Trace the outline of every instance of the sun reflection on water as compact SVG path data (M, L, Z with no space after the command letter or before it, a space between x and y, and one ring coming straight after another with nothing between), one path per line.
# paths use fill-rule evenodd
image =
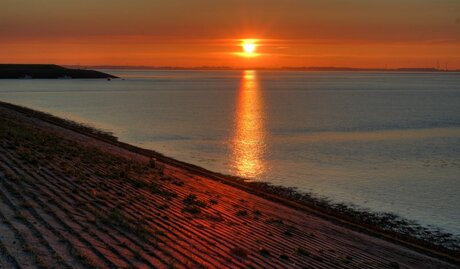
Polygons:
M265 137L263 109L261 92L258 81L256 71L249 70L245 70L242 77L241 86L239 90L237 101L235 117L235 129L232 144L232 162L238 176L254 179L261 175L265 170L265 164L263 158L265 150Z

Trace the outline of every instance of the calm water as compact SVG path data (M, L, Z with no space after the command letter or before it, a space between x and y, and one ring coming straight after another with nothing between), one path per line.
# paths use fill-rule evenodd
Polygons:
M0 100L27 106L86 123L111 131L123 141L159 151L167 155L217 171L280 185L289 186L340 202L351 203L377 211L391 211L426 225L435 225L460 235L460 74L349 73L340 72L210 71L111 71L111 73L121 76L126 80L0 80Z

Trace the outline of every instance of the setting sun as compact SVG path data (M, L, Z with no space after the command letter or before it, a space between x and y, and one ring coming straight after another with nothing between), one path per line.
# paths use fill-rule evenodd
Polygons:
M256 54L255 52L257 47L256 40L254 39L243 39L241 45L244 52L243 55L249 57L256 56Z

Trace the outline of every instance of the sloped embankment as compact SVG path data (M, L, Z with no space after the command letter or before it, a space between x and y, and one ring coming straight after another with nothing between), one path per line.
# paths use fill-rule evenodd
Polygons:
M163 163L109 144L39 120L0 106L0 267L11 268L31 267L54 268L300 268L456 268L454 266L395 244L347 229L308 213L295 210L167 163Z

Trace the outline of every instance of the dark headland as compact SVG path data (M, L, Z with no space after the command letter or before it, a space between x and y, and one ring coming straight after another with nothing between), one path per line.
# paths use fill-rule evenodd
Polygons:
M99 79L116 78L118 77L109 74L98 71L93 70L79 69L73 69L60 66L52 64L0 64L0 79L55 79L59 78L86 79Z

